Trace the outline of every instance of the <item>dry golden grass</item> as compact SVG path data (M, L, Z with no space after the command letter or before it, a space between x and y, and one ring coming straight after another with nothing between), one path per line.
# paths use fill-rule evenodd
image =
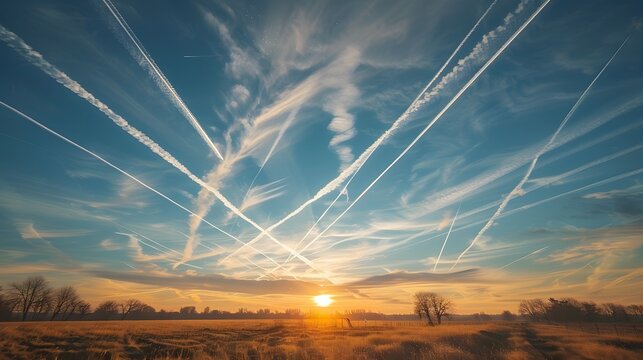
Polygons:
M467 359L643 359L643 340L635 328L622 327L617 335L604 329L599 335L581 328L536 324L504 323L470 324L448 324L432 328L412 323L377 322L357 323L354 329L341 328L339 322L314 320L280 321L268 320L236 321L122 321L100 322L12 323L0 324L0 359L29 359L33 358L64 359L303 359Z

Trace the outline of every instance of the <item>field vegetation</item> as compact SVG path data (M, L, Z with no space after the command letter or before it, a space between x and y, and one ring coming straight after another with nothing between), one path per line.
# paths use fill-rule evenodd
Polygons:
M314 320L185 320L163 321L90 321L5 323L0 326L0 358L7 359L241 359L493 359L643 359L643 340L636 324L601 324L598 332L587 324L566 326L535 323L498 321L485 323L446 323L438 327L430 327L421 322L356 321L350 329L341 319L318 319Z

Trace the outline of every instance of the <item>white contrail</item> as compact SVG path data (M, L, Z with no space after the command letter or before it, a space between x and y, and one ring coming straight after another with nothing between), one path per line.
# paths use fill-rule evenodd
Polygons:
M550 246L546 246L542 248L534 251L526 255L503 266L497 269L500 270L504 269L522 260L538 253L548 248Z
M358 196L346 209L321 232L302 249L298 253L300 254L319 239L353 207L395 164L417 143L420 139L442 116L480 76L514 40L531 22L551 0L545 0L537 9L487 61L473 76L456 94L432 120L415 138Z
M155 244L156 245L166 249L165 253L168 253L168 251L175 254L176 255L180 258L182 255L181 253L158 242L142 234L117 223L114 223L128 231L130 231L134 234L147 240ZM116 234L127 235L131 235L124 233L116 232Z
M132 239L136 240L137 244L142 244L157 251L165 256L164 258L159 254L159 260L167 260L174 259L175 261L181 259L181 254L173 250L168 248L170 250L178 253L178 257L176 254L172 254L168 251L165 251L138 238L132 234L120 232L116 232L116 234L128 237L131 241ZM167 247L151 239L140 234L136 233L138 235L143 237L147 240L163 248L167 248ZM181 264L190 267L199 269L203 269L202 267L186 263Z
M603 180L598 181L594 183L583 186L557 195L544 199L525 205L513 210L508 211L506 214L511 214L518 211L518 210L523 211L542 204L548 202L552 201L565 196L575 193L581 192L588 189L624 179L628 177L637 175L643 173L643 168L638 168L638 169L617 175L611 177Z
M21 55L52 78L79 96L87 101L101 111L117 125L168 163L183 173L195 183L213 193L218 200L225 206L235 214L266 235L274 242L290 253L296 253L295 251L275 238L260 226L244 214L235 206L221 193L192 173L181 163L168 152L142 132L132 126L123 118L114 112L105 104L85 89L77 82L50 63L38 52L33 49L14 33L0 25L0 38ZM315 270L314 265L309 260L298 254L296 257Z
M117 232L115 233L118 234L127 236L131 235L135 235L155 244L156 245L165 249L167 249L163 252L174 258L182 264L179 265L183 265L192 267L201 268L197 266L189 264L185 262L181 262L183 254L176 250L164 245L159 242L154 240L143 234L116 222L110 221L116 225L132 233L133 234ZM209 250L215 250L201 243L199 245ZM144 243L141 239L137 239L142 243L149 246L149 245ZM223 248L217 244L214 244L221 249ZM173 255L169 254L168 251L175 254ZM172 266L175 268L178 266ZM158 249L156 250L163 251Z
M429 100L423 97L428 89L431 87L471 35L490 11L498 0L494 0L453 52L427 85L423 89L409 106L379 138L372 144L351 164L347 167L334 179L328 183L311 198L276 223L266 229L268 233L302 211L308 206L329 193L335 190L350 176L350 178L342 190L307 233L305 238L335 203L350 183L356 174L379 146L391 136L409 119L410 115L419 110L419 108ZM259 240L264 234L262 233L247 243L251 244Z
M330 210L343 194L346 194L347 200L348 202L348 195L347 186L351 183L353 179L358 173L361 168L361 166L353 173L347 182L344 187L337 195L325 210L315 222L309 229L305 235L299 241L294 249L298 252L300 246L305 240L311 232L315 229L318 224ZM282 265L283 265L291 261L293 257L291 253L287 259Z
M125 45L133 56L138 60L139 65L146 68L159 87L166 93L188 121L219 159L223 160L221 153L209 137L199 122L186 105L182 99L158 66L156 64L118 10L110 0L103 0L104 4L131 41L136 49L126 44ZM138 50L138 55L135 51Z
M155 250L169 258L177 257L173 255L170 252L162 250L155 246L147 243L146 242L139 239L135 239L138 240L136 241L142 244ZM115 234L124 236L129 237L135 237L133 236L135 235L126 233L120 232L115 232Z
M213 228L217 230L238 242L245 244L244 242L233 235L218 227L175 201L164 194L148 185L134 176L93 152L51 129L36 120L13 107L1 101L0 100L0 105L2 105L46 131L68 143L88 154L114 169L151 191L183 210L192 216L196 217ZM279 265L277 262L261 251L255 248L251 249L263 256L273 263Z
M457 258L449 271L453 270L460 260L475 244L478 240L494 223L497 218L507 206L509 202L515 195L519 195L523 191L522 187L529 178L537 163L541 155L545 153L554 142L556 138L568 121L573 115L579 106L583 101L595 83L630 38L628 35L584 91L564 118L559 126L546 144L536 154L532 160L524 176L503 200L497 209L480 231L474 238L469 245Z
M643 168L638 168L638 169L617 175L577 188L543 199L519 207L505 212L498 217L500 218L504 218L532 208L558 199L569 195L584 191L589 189L625 179L643 173ZM480 225L486 221L476 221L452 230L456 232L467 229L473 226ZM398 251L402 249L401 245L406 245L413 239L420 236L416 234L400 241L397 245L397 249ZM342 242L336 242L325 248L314 253L317 253L327 251L341 243ZM418 242L420 243L428 241L445 235L445 233L441 233ZM525 192L528 193L542 187L543 185L538 185ZM460 216L461 220L472 215L472 211L468 213ZM489 208L490 206L484 204L483 208ZM416 245L419 243L417 242L411 245ZM426 232L422 232L421 236Z
M450 226L445 239L442 246L438 256L434 265L433 272L435 272L439 263L441 257L443 253L445 247L447 243L452 230L455 223L460 210L460 207L459 207Z
M211 54L209 55L183 55L183 58L208 58L217 57L221 57L221 55Z
M581 267L576 269L574 269L562 276L553 280L552 282L556 284L558 284L560 280L561 280L575 274L580 271L581 271L589 266L589 267L593 267L590 265L596 260L592 260L588 262L588 263Z
M299 110L299 107L290 113L280 128L276 138L273 143L256 174L255 175L243 198L241 203L243 204L253 187L255 182L273 153L286 131L290 126L294 120Z

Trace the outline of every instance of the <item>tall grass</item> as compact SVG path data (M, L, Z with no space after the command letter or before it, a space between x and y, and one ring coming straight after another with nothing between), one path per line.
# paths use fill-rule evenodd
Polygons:
M9 359L45 358L50 359L265 359L528 359L536 358L637 359L643 358L643 340L640 334L625 331L617 336L613 334L597 334L569 327L538 324L504 323L500 322L492 323L448 324L437 327L427 327L418 322L356 321L351 329L342 326L340 321L327 320L264 320L128 321L33 323L7 323L0 325L0 358Z

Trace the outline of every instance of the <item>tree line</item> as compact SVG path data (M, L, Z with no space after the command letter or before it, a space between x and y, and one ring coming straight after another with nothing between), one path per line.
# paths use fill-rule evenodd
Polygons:
M73 285L53 289L43 276L34 276L19 282L11 283L6 289L0 288L0 321L13 320L31 321L44 320L56 321L77 320L174 319L302 319L316 315L303 313L298 309L287 309L281 312L264 308L254 312L240 307L237 312L218 310L206 307L200 312L193 306L186 306L177 311L158 310L136 298L122 301L106 300L97 305L93 310L90 304L82 299ZM524 300L520 302L518 312L523 319L534 321L559 322L643 322L643 305L624 305L613 303L597 304L590 301L579 301L573 298L558 298ZM518 317L507 310L498 315L489 315L482 313L458 316L453 314L454 305L451 299L432 292L419 292L413 295L415 314L432 326L441 325L444 319L452 318L464 321L472 320L485 322L495 320L513 321ZM337 312L336 316L353 320L410 320L410 315L403 314L389 315L358 309L346 311L343 315Z
M67 286L56 289L51 288L46 280L40 276L31 277L21 282L10 284L8 290L4 291L0 287L0 319L11 320L14 313L19 313L19 319L23 321L30 320L68 320L73 317L81 316L87 314L90 310L91 306L80 298L74 287Z
M643 305L624 305L613 303L596 304L590 301L580 301L573 298L564 298L560 299L550 298L546 300L536 299L522 300L519 305L519 314L532 321L559 322L604 322L608 321L617 322L630 322L635 321L639 322L643 321Z
M242 308L235 312L216 310L205 307L202 312L198 312L194 306L184 306L178 312L174 311L157 310L153 307L137 299L130 299L122 301L106 300L97 305L93 311L91 305L82 299L73 286L66 286L59 288L52 288L47 280L40 275L28 278L21 282L12 282L6 289L0 288L0 321L14 320L31 321L100 320L120 320L131 319L142 320L163 319L168 320L177 319L299 319L305 316L299 309L287 309L282 312L275 311L265 308L255 312Z

